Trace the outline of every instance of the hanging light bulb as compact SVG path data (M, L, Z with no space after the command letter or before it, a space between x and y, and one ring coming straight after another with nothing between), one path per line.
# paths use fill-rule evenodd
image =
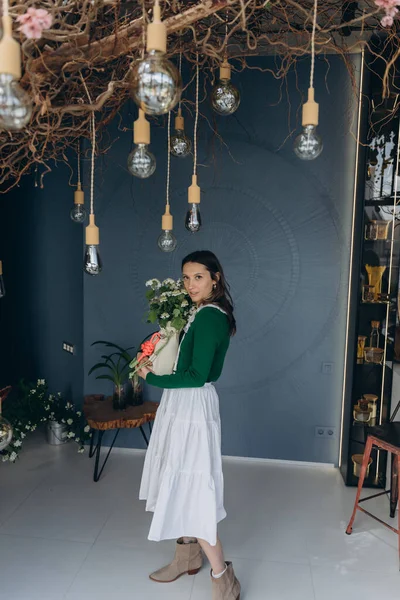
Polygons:
M191 149L191 140L185 135L184 128L184 117L183 119L181 108L179 108L177 117L175 119L175 130L171 137L171 154L177 157L186 157L190 153Z
M74 194L74 205L70 212L70 216L73 222L82 223L86 218L86 211L84 207L84 193L82 189L81 183L80 170L80 149L78 143L78 175L77 188Z
M4 10L2 18L3 28L3 34L0 44L0 128L12 131L22 129L28 122L31 116L32 110L32 106L30 97L23 89L18 82L21 76L21 58L20 45L12 38L12 22L8 12L8 2L3 3Z
M314 88L308 88L308 101L303 105L302 118L303 131L295 138L293 149L296 155L303 160L312 160L318 157L321 153L323 149L323 145L321 137L317 134L318 116L318 104L314 100Z
M86 243L84 259L84 271L88 274L94 276L99 274L102 269L102 263L99 252L99 228L95 225L94 204L94 182L95 160L96 135L95 128L95 121L94 110L91 118L92 140L91 173L91 183L90 192L91 190L90 206L89 223L86 227L85 234L85 243ZM91 100L85 81L82 79L84 85L90 102Z
M170 191L170 170L171 154L170 149L171 139L170 132L171 112L169 112L168 117L167 134L168 134L167 157L167 170L166 193L166 203L165 212L162 218L162 232L158 239L158 246L162 252L171 252L175 250L177 246L177 241L173 233L173 218L170 212L169 189Z
M314 89L313 85L315 58L315 36L317 17L317 4L318 0L314 0L314 6L313 25L311 43L311 62L310 83L308 91L308 101L303 105L302 112L302 122L303 130L295 139L293 148L296 155L303 160L312 160L318 157L321 153L323 149L323 144L321 139L317 132L319 107L314 98Z
M185 222L185 226L187 230L193 233L198 232L201 227L201 218L199 206L200 202L200 189L197 183L197 175L192 175L192 185L188 189L188 198L189 208L186 214Z
M131 90L134 101L149 115L160 115L169 112L178 103L181 92L181 79L178 71L173 63L165 58L167 42L167 35L166 28L161 19L159 0L155 0L153 12L153 22L147 26L147 56L135 64L132 71L132 86Z
M0 298L2 298L5 296L6 292L4 284L3 273L3 269L2 262L0 259Z
M197 183L197 129L199 109L199 70L198 55L197 53L196 76L196 108L194 130L194 159L193 166L192 183L188 190L188 201L189 207L185 217L185 226L187 230L193 233L198 232L200 229L202 224L199 205L200 205L200 188Z
M158 247L164 252L171 252L175 250L177 246L177 240L173 233L173 218L170 212L170 208L169 204L166 204L165 212L162 218L162 232L158 239Z
M134 123L134 142L137 146L129 153L127 163L128 169L132 175L141 178L148 178L153 174L156 168L156 160L153 154L148 150L148 146L150 143L150 123L148 122L142 109L139 109L139 117Z
M94 276L99 274L102 269L102 263L99 251L99 230L95 223L95 215L91 213L89 216L89 224L86 228L85 237L86 244L84 260L84 269L87 274Z
M77 189L74 193L74 206L70 212L70 216L73 222L77 223L81 223L85 221L86 217L86 211L84 207L84 193L81 187L81 183L78 181Z
M232 114L236 111L240 104L240 94L237 88L230 82L231 74L231 67L228 61L225 59L221 65L220 70L219 79L212 91L211 100L212 107L214 111L223 116L227 116Z

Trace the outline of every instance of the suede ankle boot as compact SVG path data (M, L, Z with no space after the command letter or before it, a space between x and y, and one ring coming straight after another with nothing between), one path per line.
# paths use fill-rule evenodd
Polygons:
M210 572L212 583L212 600L240 600L241 586L234 573L232 562L226 562L227 569L222 576L218 578L214 578L211 570Z
M197 540L189 543L184 543L183 538L179 538L176 543L175 557L172 562L168 565L151 574L149 577L154 581L161 583L168 583L174 581L184 574L194 575L198 573L203 563L203 557L201 548Z

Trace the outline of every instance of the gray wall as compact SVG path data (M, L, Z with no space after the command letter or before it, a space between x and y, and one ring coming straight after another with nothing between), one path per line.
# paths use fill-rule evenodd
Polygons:
M119 137L97 168L96 221L100 228L103 273L97 278L84 277L84 374L101 354L99 348L89 346L94 340L105 339L127 346L137 344L151 329L142 319L146 308L144 282L152 277L180 276L180 259L194 249L209 248L219 256L232 287L239 333L233 338L223 375L218 383L223 429L223 454L230 455L337 463L343 371L348 268L356 142L349 131L355 128L356 102L345 66L338 57L331 57L329 70L325 62L317 60L315 88L320 106L320 130L326 147L320 158L310 163L300 161L293 155L291 140L286 140L290 127L295 127L301 100L298 90L308 90L309 62L304 60L288 80L288 91L270 74L251 69L233 77L242 90L242 104L234 117L215 119L204 102L199 130L199 183L202 189L203 230L194 236L185 231L183 224L192 167L191 159L172 159L171 200L179 246L173 255L163 255L156 246L165 200L166 159L166 134L161 117L152 128L152 147L158 162L156 174L147 181L134 180L126 170L126 158L131 146L131 135L117 130L117 122L110 129L110 137ZM317 424L337 427L336 440L315 440L314 431ZM106 384L85 375L84 392L112 392ZM139 433L131 430L119 439L122 446L144 447ZM271 58L253 60L252 66L275 67ZM131 127L132 115L127 107L122 117L122 126ZM158 389L146 387L147 398L158 400L161 394ZM332 374L322 373L322 362L333 364ZM215 124L223 140L222 145L210 127ZM192 132L192 120L187 116L187 130Z
M21 185L0 198L0 204L2 208L0 253L4 261L4 276L6 288L6 297L0 301L0 359L2 367L0 371L0 382L3 386L9 383L15 384L20 378L32 381L44 377L48 382L50 391L63 393L66 397L80 403L82 399L83 381L83 316L82 227L73 223L68 216L73 203L73 188L69 186L70 170L66 165L52 166L53 171L44 178L44 190L34 186L34 177L26 176L21 181ZM76 353L73 357L61 349L63 340L73 342L76 347Z

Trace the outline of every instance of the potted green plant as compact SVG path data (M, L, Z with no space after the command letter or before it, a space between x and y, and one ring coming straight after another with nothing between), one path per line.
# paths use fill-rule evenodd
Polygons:
M101 357L104 361L96 363L89 371L87 375L91 375L95 371L101 370L104 372L96 376L96 379L103 379L111 381L114 387L113 392L113 406L115 410L121 410L125 409L129 399L125 386L128 379L129 365L133 358L129 352L133 347L125 349L114 343L102 340L99 340L92 343L92 345L102 344L115 350L107 355L103 354ZM132 381L132 388L131 396L135 396L135 387Z

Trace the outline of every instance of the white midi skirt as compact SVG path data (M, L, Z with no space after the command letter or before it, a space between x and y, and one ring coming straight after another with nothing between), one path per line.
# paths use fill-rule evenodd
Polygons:
M146 510L154 513L148 537L149 540L158 541L165 539L176 539L182 536L197 537L215 545L217 540L217 523L227 516L223 504L223 478L221 454L221 427L218 395L213 385L207 382L203 388L185 388L164 390L156 416L144 464L139 496L140 500L146 500Z

